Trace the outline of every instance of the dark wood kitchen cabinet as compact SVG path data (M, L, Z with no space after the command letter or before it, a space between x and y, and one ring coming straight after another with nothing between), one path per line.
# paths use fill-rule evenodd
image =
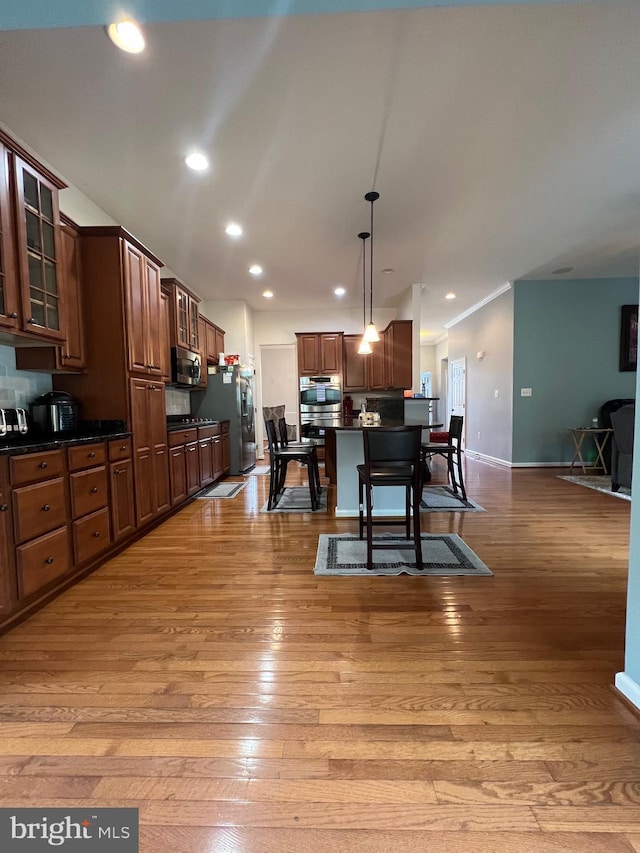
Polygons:
M61 237L58 201L58 192L65 184L6 134L0 131L0 327L21 337L35 338L51 342L63 342L62 307L64 300L64 284L61 273Z
M133 533L136 527L135 518L135 506L134 481L132 455L132 443L130 438L112 440L108 442L109 476L112 539L114 543Z
M82 291L81 268L78 227L61 214L61 259L60 272L65 298L61 306L64 340L61 344L49 346L17 347L16 352L16 367L23 370L54 372L70 372L83 370L86 365L84 349L84 325L82 307Z
M300 376L307 375L334 375L342 373L342 346L343 332L332 332L330 333L296 333L298 361L298 372Z
M196 493L200 488L200 466L198 432L198 427L185 427L177 430L168 431L168 440L170 463L170 497L172 506L176 506L190 496Z
M16 574L19 600L25 599L69 573L73 566L73 561L69 535L68 514L67 468L64 449L43 452L10 457L9 466L12 490L11 499L13 518L13 539L15 547Z
M12 540L10 528L11 523L10 488L6 474L6 463L0 466L0 622L13 608L16 597L14 583L13 563L10 553L10 544Z
M10 156L8 148L2 144L0 136L0 327L10 331L16 331L19 327L19 293L16 276L14 240L14 230L12 224L12 210L10 190Z
M207 322L203 315L199 315L198 319L200 350L200 379L197 387L202 388L206 388L208 384L208 374L207 367L208 361L206 351Z
M222 461L222 470L223 476L229 475L230 469L230 439L229 428L230 426L229 421L222 421L221 427L222 427L221 433Z
M138 527L170 508L168 454L165 406L165 389L163 384L141 379L135 378L130 380L131 414L131 427L133 435L136 514Z
M200 469L200 487L211 484L215 478L214 457L214 443L215 435L220 429L220 425L208 425L199 427L198 428L199 457Z
M361 335L345 335L343 347L343 388L345 392L375 390L408 389L412 387L412 321L392 321L380 335L380 341L371 344L372 353L368 355L359 355L357 351L362 337Z
M391 322L385 331L386 378L388 388L395 389L410 389L412 385L412 320L401 320Z
M384 333L382 333L380 341L371 344L372 352L367 355L362 355L357 352L362 339L362 335L345 335L343 341L343 392L352 392L374 390L382 390L387 388L386 353Z
M162 338L160 275L160 263L151 257L134 242L123 239L125 294L127 305L127 337L130 372L146 376L161 378L163 373Z
M161 283L162 290L169 295L170 325L170 345L186 348L196 352L200 352L202 345L198 323L200 299L181 282L174 278L162 278Z
M71 514L72 519L71 528L74 548L75 564L81 566L105 551L110 546L111 540L109 517L109 495L107 469L107 453L105 441L80 445L68 449L69 484Z
M53 375L54 388L69 392L78 400L81 416L85 420L123 420L133 435L133 462L137 527L152 521L170 508L166 427L165 388L162 378L164 368L160 350L164 330L159 275L160 261L130 234L118 226L98 226L81 229L80 240L83 275L89 284L84 293L84 310L86 337L86 373L75 375ZM157 367L158 379L152 379L148 374Z
M219 362L219 356L220 352L224 352L224 340L225 332L203 315L199 316L204 325L204 341L200 340L203 353L203 363L213 364L217 365Z

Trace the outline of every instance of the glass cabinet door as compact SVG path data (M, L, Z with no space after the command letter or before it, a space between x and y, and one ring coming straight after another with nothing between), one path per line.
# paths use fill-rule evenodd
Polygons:
M177 345L188 348L190 344L189 325L189 298L186 292L177 287L175 291L176 307L176 329Z
M57 188L28 164L16 156L16 186L18 198L19 223L18 246L24 310L23 329L32 333L41 332L45 337L62 339L60 276L60 249L59 218L57 200Z
M14 329L18 327L18 287L16 276L10 214L9 176L8 151L0 144L0 327Z
M200 351L199 334L199 326L198 322L199 312L199 304L194 300L190 299L189 303L190 307L190 348L195 351Z

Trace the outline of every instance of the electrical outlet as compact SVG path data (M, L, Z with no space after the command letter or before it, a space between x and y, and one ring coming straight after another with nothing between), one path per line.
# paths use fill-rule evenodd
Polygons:
M495 389L494 393L494 397L497 398L501 397L500 396L500 392L499 389Z
M521 388L521 392L520 392L522 397L531 397L532 395L532 389L530 388Z

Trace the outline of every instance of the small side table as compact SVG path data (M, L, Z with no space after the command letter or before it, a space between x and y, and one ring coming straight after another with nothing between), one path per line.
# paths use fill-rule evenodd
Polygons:
M570 472L576 467L580 467L584 475L587 471L602 470L604 474L608 473L606 463L603 455L603 451L613 430L610 428L570 428L570 432L572 436L576 450L575 454L570 466ZM594 464L587 464L582 455L584 439L589 435L593 440L597 453Z

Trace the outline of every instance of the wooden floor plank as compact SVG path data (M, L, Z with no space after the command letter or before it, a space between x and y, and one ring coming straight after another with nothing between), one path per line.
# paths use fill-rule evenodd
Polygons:
M516 470L465 460L468 490L486 513L428 513L422 517L423 533L457 533L493 570L492 578L452 577L329 578L312 575L318 533L355 532L354 520L335 518L335 492L328 490L328 513L273 515L261 513L269 478L257 477L233 500L194 502L0 639L0 799L15 806L106 807L139 806L142 853L281 853L291 851L369 853L469 853L640 853L640 717L614 692L612 679L623 666L629 521L629 503L560 480L553 469ZM304 471L291 469L290 483L302 482ZM446 472L435 463L434 480L442 482Z

